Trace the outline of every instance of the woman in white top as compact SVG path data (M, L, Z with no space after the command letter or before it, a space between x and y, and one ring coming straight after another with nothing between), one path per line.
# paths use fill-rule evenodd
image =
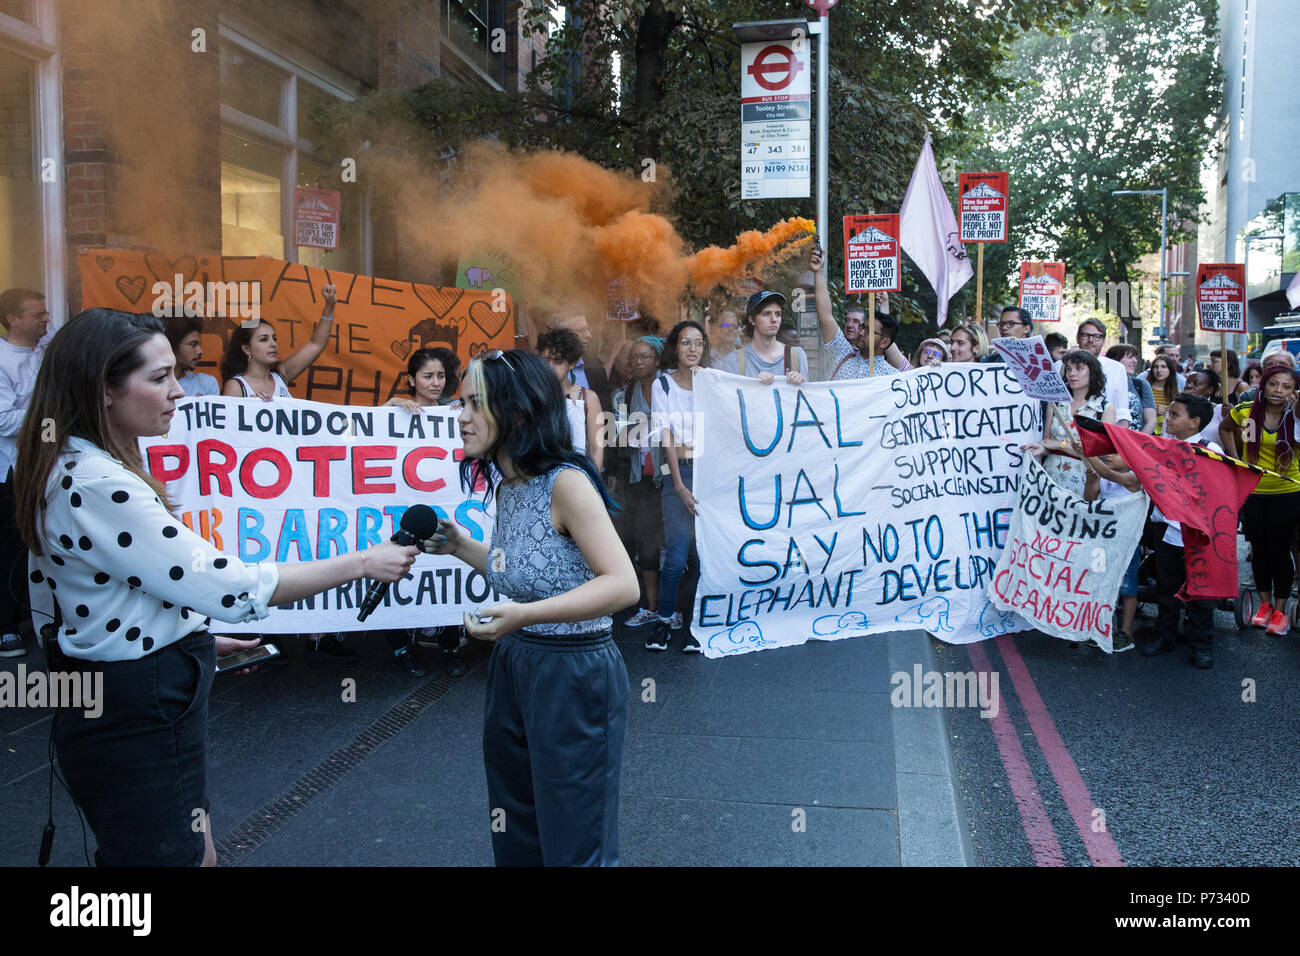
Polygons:
M410 569L417 549L385 542L365 551L302 564L245 563L214 548L174 516L163 485L146 472L137 440L166 433L182 392L174 376L175 358L158 317L92 308L72 319L51 341L18 442L17 514L20 534L29 551L34 613L48 613L55 623L41 628L52 671L82 671L81 684L99 687L102 712L60 709L53 724L54 745L71 793L96 834L101 866L214 865L205 787L207 704L216 658L258 643L211 636L208 618L242 622L267 617L269 609L363 577L394 582ZM54 442L45 433L50 422L56 430Z
M563 329L552 329L539 336L537 342L537 352L550 363L565 395L566 407L574 450L590 457L599 472L603 470L604 450L600 437L602 408L599 398L592 389L583 387L572 378L572 372L583 355L581 342L573 332Z
M276 333L273 326L265 320L254 326L241 325L232 335L221 366L224 383L221 394L231 397L258 397L265 401L291 397L288 384L311 365L327 346L331 330L336 300L336 287L331 283L321 289L325 307L311 337L302 347L282 361L279 357Z
M665 549L658 593L658 620L652 623L645 644L646 650L665 651L670 641L670 629L688 559L698 568L698 558L695 547L694 522L698 507L692 491L694 449L693 376L696 368L705 364L709 346L703 328L693 320L676 325L665 341L661 364L672 371L658 377L652 389L653 438L662 442L671 480L663 483L662 504L665 538ZM687 628L682 650L688 653L700 653L700 646Z

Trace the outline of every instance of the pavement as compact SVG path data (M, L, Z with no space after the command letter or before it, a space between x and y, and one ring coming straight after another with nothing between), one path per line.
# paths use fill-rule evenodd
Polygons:
M967 865L975 859L954 770L948 712L939 708L897 708L890 705L890 674L935 669L934 643L921 631L821 642L715 660L681 653L679 637L666 653L646 652L641 632L617 626L614 634L628 667L631 691L622 784L621 861L630 866L868 865L893 866ZM473 643L465 651L468 673L452 680L436 665L437 650L424 650L430 676L416 680L399 673L380 634L350 635L362 657L351 665L306 658L296 638L278 637L289 666L216 677L210 704L208 789L219 856L222 865L489 866L492 862L480 736L488 646ZM0 865L34 865L49 803L49 711L0 708ZM76 811L56 784L53 866L83 866L85 852ZM0 670L44 665L38 648L24 658L0 660Z

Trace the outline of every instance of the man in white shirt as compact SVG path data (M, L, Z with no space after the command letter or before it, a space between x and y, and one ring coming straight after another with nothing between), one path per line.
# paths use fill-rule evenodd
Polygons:
M49 317L42 292L18 288L0 293L0 320L6 334L0 341L0 476L3 480L0 484L0 657L23 656L26 652L18 629L27 595L26 552L15 525L14 470L16 463L16 440L30 400L46 343Z
M1114 406L1116 423L1129 423L1131 419L1128 395L1128 372L1122 364L1101 354L1105 343L1106 333L1104 325L1097 319L1089 317L1083 320L1079 325L1076 335L1076 342L1079 348L1089 352L1096 357L1101 365L1106 381L1104 392L1107 404ZM1059 372L1062 364L1058 361L1054 367Z

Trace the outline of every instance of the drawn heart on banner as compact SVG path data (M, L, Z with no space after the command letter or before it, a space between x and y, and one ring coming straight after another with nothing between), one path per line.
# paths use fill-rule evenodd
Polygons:
M471 304L469 312L469 318L482 332L490 338L494 338L505 326L508 316L507 311L494 311L488 302L477 301Z
M171 284L175 281L175 275L182 275L182 284L193 280L197 274L198 265L195 257L188 255L179 256L174 262L161 254L146 254L145 259L146 266L157 280Z
M110 256L96 256L96 262L102 272L106 273L110 271L115 263L115 259Z
M132 277L120 276L115 280L115 285L118 290L133 306L142 297L146 283L145 277L141 275Z
M413 350L413 343L409 340L404 341L393 341L390 346L391 351L400 359L405 361Z
M443 318L460 300L464 294L462 290L443 288L437 288L425 285L412 284L412 289L415 294L430 310L436 318Z

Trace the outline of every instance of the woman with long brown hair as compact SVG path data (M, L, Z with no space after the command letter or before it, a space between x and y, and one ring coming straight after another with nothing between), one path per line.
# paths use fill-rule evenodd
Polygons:
M392 582L410 568L417 550L385 542L365 551L302 564L246 563L217 549L174 517L165 487L145 470L138 439L165 434L184 392L173 375L177 363L160 318L95 308L76 316L51 339L18 440L17 522L28 551L35 614L48 615L54 623L41 628L51 671L82 671L82 682L101 688L102 713L92 716L79 709L59 709L52 730L54 746L70 792L96 835L101 866L214 865L205 783L207 708L216 656L255 646L257 642L213 637L207 629L211 617L233 623L265 618L271 608L365 577Z
M1163 435L1163 421L1169 404L1173 402L1179 392L1177 379L1178 375L1176 363L1170 357L1162 355L1156 357L1152 362L1147 381L1151 389L1156 409L1156 422L1154 434Z

